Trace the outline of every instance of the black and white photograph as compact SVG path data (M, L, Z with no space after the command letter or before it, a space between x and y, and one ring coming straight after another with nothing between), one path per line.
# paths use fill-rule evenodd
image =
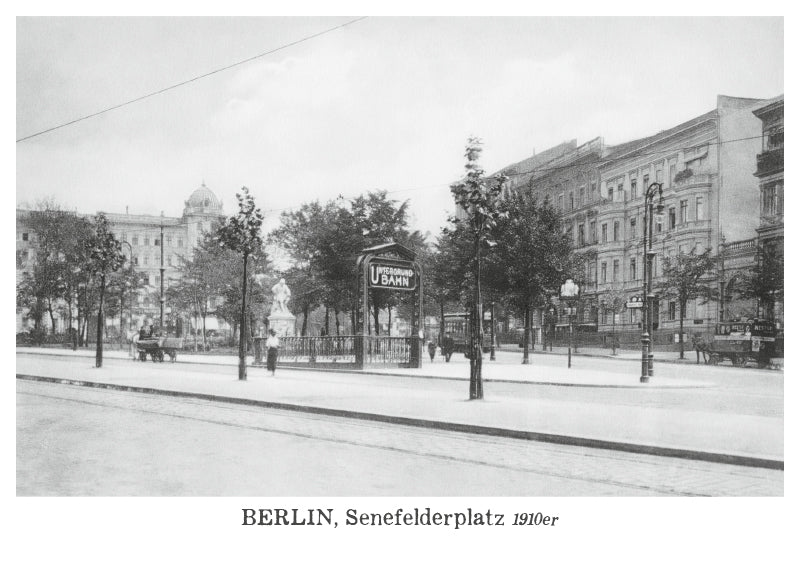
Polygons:
M292 532L367 530L396 539L412 528L475 538L492 532L516 540L558 533L566 543L576 502L596 507L688 507L703 503L783 503L784 486L784 18L780 16L354 16L16 16L16 321L16 502L110 507L139 501L80 498L235 498L226 524L261 540Z

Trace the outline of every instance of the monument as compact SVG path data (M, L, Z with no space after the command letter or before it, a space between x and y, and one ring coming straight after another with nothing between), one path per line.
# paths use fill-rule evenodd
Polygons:
M284 278L281 278L278 283L271 288L273 295L273 301L269 317L269 327L275 330L278 337L295 336L295 327L296 317L288 310L288 303L291 296L291 291L287 285Z

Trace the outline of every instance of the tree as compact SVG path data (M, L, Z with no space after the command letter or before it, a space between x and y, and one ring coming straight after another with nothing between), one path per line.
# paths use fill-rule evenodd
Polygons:
M102 214L97 214L93 226L94 232L86 243L86 248L89 260L88 271L97 277L99 282L99 292L97 324L96 367L102 367L103 349L102 337L104 325L104 314L103 310L104 296L107 280L110 274L118 270L122 265L125 258L121 250L121 244L112 233L107 218Z
M393 240L413 248L421 248L425 241L418 232L411 232L407 226L407 202L399 203L388 198L386 191L376 191L359 196L346 202L341 199L323 204L317 201L302 205L299 209L281 214L281 226L270 234L270 239L280 244L294 260L297 269L305 271L305 278L316 280L316 295L327 309L333 309L336 325L336 335L340 333L339 313L350 311L351 325L355 328L354 319L359 300L354 284L358 281L357 258L363 249ZM372 292L373 318L381 308L391 308L397 301L397 295Z
M88 262L84 245L92 234L91 221L74 213L63 209L54 201L44 201L37 204L37 208L29 213L25 221L33 236L32 240L35 244L36 262L29 274L18 287L18 306L29 309L29 316L33 317L35 329L44 333L41 323L44 314L50 314L51 332L55 333L56 311L61 299L67 303L70 326L73 318L72 309L79 284L87 280L84 269Z
M752 270L744 274L737 280L736 290L742 298L757 300L759 315L772 319L775 317L774 310L776 302L783 302L784 282L784 257L782 247L773 242L769 242L759 245L756 256L757 264Z
M662 263L662 279L658 286L660 294L663 298L676 300L679 310L679 330L680 358L684 359L683 329L687 303L691 300L713 298L715 292L713 286L709 285L709 274L715 269L716 261L709 248L698 254L693 247L688 253L679 252L674 256L664 256Z
M503 214L492 231L492 238L499 244L492 248L487 258L488 285L502 295L503 300L517 309L524 317L523 364L529 364L529 350L531 331L531 320L534 304L550 290L558 289L565 272L571 273L572 250L570 238L563 232L559 212L547 201L539 202L534 195L526 192L509 194L499 205L499 209Z
M482 320L483 314L481 292L481 247L497 244L488 238L490 232L505 214L499 211L497 207L505 177L501 175L495 178L484 178L484 171L478 163L482 148L481 141L476 138L470 138L466 147L465 156L467 160L465 167L467 173L463 180L451 186L451 190L457 205L467 213L469 231L474 243L474 295L472 305L471 333L469 350L470 360L470 399L483 399L483 389L481 372L482 362Z
M616 331L616 324L617 314L622 312L625 307L627 300L621 284L617 285L613 284L599 295L602 309L607 310L611 310L612 314L612 354L616 355L617 342Z
M236 194L239 208L238 213L226 219L224 223L216 230L216 237L221 245L241 255L242 259L242 283L241 306L239 325L239 380L246 380L246 346L245 329L247 322L247 301L248 261L252 256L263 252L263 243L261 235L261 227L263 223L263 214L256 206L248 188L243 187L242 192Z

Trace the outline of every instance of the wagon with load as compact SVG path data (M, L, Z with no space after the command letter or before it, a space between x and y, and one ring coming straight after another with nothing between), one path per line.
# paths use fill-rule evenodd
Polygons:
M723 322L717 324L713 341L707 344L705 350L709 356L707 363L716 365L726 359L730 360L734 366L744 367L748 361L756 361L760 369L768 366L771 358L775 356L776 328L774 322L754 319L741 322Z
M146 361L149 355L153 362L163 362L165 353L169 357L171 362L175 362L177 355L177 351L183 348L183 338L161 337L148 338L140 339L135 342L139 361Z

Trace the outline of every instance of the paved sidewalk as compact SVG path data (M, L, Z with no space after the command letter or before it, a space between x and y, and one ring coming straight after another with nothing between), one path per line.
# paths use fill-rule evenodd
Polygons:
M180 356L181 364L122 361L129 357L123 352L107 352L103 369L94 368L91 353L64 351L65 357L30 357L25 354L53 354L53 350L18 349L17 376L45 377L135 391L190 396L343 416L552 442L783 469L783 417L720 410L712 404L701 409L663 408L649 404L646 398L634 405L626 398L616 402L586 402L537 397L530 385L486 382L484 401L467 401L466 379L434 381L408 374L400 378L374 372L365 374L282 369L274 380L261 369L250 369L248 381L237 381L236 357ZM632 380L626 375L603 372L603 385ZM635 397L664 391L643 384ZM438 364L442 371L455 372L456 365ZM197 359L219 363L215 365L191 364ZM559 377L566 374L543 370Z
M496 352L497 361L490 361L487 353L483 363L483 376L485 381L495 381L594 387L641 388L695 388L712 386L716 383L711 380L684 379L680 366L669 372L659 372L658 378L644 384L639 382L640 368L637 362L630 361L616 372L600 371L589 361L585 360L580 364L575 360L572 369L566 369L566 361L548 353L549 365L541 365L543 357L530 357L531 365L521 365L522 353ZM375 368L362 371L333 371L354 374L382 375L463 380L469 377L469 361L461 354L455 354L447 364L442 357L436 357L433 363L426 357L421 368ZM179 352L177 362L234 366L238 366L238 357L230 355L196 354L189 352ZM27 347L18 347L16 352L72 357L94 358L94 353L88 350L79 350ZM104 352L104 359L132 359L126 351L111 350ZM292 368L291 362L281 360L279 367ZM315 369L321 372L331 372L331 369ZM252 364L252 356L247 356L248 365Z

